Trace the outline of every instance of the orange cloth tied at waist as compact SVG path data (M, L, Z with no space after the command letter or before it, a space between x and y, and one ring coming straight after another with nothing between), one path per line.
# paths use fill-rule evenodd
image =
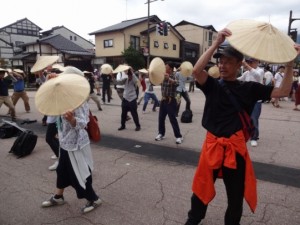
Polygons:
M223 137L219 138L215 136L209 132L207 132L206 138L203 144L199 162L196 171L193 182L192 189L194 194L206 205L213 199L216 193L215 192L213 174L213 169L220 169L223 165L231 169L236 169L236 153L238 153L244 158L245 162L245 184L244 197L253 213L254 213L257 204L257 200L256 179L252 163L250 159L244 137L243 132L240 130L229 138L225 138Z

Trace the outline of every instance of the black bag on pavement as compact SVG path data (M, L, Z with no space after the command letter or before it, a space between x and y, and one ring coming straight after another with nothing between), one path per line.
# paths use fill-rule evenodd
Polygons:
M1 127L0 125L0 138L3 139L8 138L15 137L19 135L21 131L15 127L9 124L4 123Z
M187 109L184 111L183 112L181 118L181 122L184 123L190 123L192 122L193 114L191 110Z
M29 155L32 152L36 145L37 141L37 135L35 135L32 131L28 130L24 131L23 131L20 136L16 139L9 153L13 153L14 154L19 158Z

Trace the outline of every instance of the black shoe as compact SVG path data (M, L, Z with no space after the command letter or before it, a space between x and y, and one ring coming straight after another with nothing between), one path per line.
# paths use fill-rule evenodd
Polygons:
M132 118L128 116L127 115L126 121L130 120Z
M102 111L102 108L99 108L99 111Z
M120 131L125 129L125 126L122 126L117 129Z
M141 129L141 127L136 127L135 131L140 131Z

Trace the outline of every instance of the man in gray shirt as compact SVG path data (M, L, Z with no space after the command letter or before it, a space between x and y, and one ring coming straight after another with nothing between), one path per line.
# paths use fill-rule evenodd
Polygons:
M127 127L125 125L128 111L129 112L131 112L134 122L136 126L135 131L139 131L141 129L139 121L139 119L137 111L137 97L136 88L139 83L139 82L138 78L134 75L132 70L130 68L128 71L128 78L121 79L120 81L117 81L117 84L124 84L124 90L122 103L121 108L122 106L121 121L121 128L120 126L118 130L123 130Z

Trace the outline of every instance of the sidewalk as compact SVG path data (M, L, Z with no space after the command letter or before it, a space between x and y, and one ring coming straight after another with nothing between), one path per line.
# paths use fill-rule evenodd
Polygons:
M195 156L200 151L205 132L201 125L204 97L198 89L190 95L194 115L192 124L179 124L185 141L180 145L176 145L174 137L168 119L166 121L166 140L156 142L158 112L151 112L152 105L148 105L146 114L141 113L141 104L139 108L139 113L142 130L138 132L134 131L135 126L132 120L128 121L126 125L126 130L120 131L116 130L120 125L120 101L114 90L112 104L102 106L103 111L97 111L96 105L90 100L91 110L100 120L103 142L98 144L92 144L95 167L93 174L93 185L103 200L102 206L87 215L80 214L80 208L85 204L84 200L78 200L72 187L65 190L66 205L45 209L40 207L41 202L49 197L55 189L55 172L49 172L48 167L54 162L50 158L52 152L44 140L46 128L41 125L42 115L35 110L34 99L35 92L28 92L32 108L31 113L26 113L21 99L17 105L18 123L23 119L37 119L38 123L21 125L33 130L39 135L38 144L31 155L22 159L17 159L8 152L15 138L0 139L1 148L0 153L0 224L10 225L17 224L30 224L87 225L91 224L112 225L175 225L184 224L190 205L191 185L196 165L170 159L164 152L184 153ZM299 183L300 173L300 156L299 152L300 138L300 113L292 110L294 104L290 102L281 102L282 108L276 109L270 104L264 104L260 122L261 130L258 148L248 148L253 161L267 164L295 169L298 174L295 178ZM246 202L241 224L252 225L300 225L300 188L258 180L258 206L255 214L251 213ZM226 194L222 180L217 180L216 185L217 195L208 208L207 216L202 225L222 225L226 207ZM0 120L6 114L7 108L3 105L0 110ZM153 147L153 154L144 154L145 150L150 151ZM181 105L181 113L185 105L184 99ZM159 90L155 89L159 97ZM158 156L157 152L163 153ZM124 139L128 140L125 144Z

